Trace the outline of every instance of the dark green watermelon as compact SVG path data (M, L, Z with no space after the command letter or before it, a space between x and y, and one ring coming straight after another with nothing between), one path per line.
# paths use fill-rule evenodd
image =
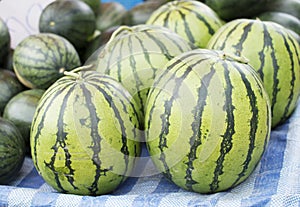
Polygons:
M91 36L93 36L96 27L95 20L95 15L92 9L85 3L81 1L63 0L65 1L54 1L44 8L40 16L39 21L39 31L43 33L54 33L64 37L70 41L76 48L81 48L85 46Z
M20 81L19 81L14 72L5 69L1 69L0 72L0 115L2 115L4 109L9 100L16 94L23 90L25 88Z
M30 90L26 90L22 91L11 98L4 109L3 116L3 118L7 119L14 123L14 125L18 128L22 135L25 141L27 154L30 154L30 130L33 117L37 106L40 99L44 92L44 90L40 89L28 89Z
M7 184L16 178L23 164L25 156L25 143L23 138L20 132L16 126L11 122L1 117L0 118L0 184Z
M11 40L9 31L7 26L5 22L0 17L0 67L1 67L7 68L8 60L9 62L10 46Z

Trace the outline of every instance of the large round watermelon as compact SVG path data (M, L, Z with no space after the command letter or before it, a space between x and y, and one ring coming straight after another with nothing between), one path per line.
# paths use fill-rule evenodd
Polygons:
M267 92L270 98L272 111L272 126L274 127L284 122L292 113L296 106L300 91L300 48L297 40L293 37L289 31L282 26L274 22L263 21L250 19L237 19L226 24L218 30L208 43L208 48L221 50L248 58L250 63L258 73L263 82Z
M212 193L229 189L244 181L253 172L266 148L270 136L271 124L271 113L269 99L261 81L252 67L245 63L243 59L218 51L200 49L186 52L169 61L164 68L164 72L156 76L153 86L150 90L146 109L145 124L147 148L156 167L168 180L185 189L201 193Z
M140 153L139 124L133 101L131 95L125 90L123 86L109 76L105 76L95 71L82 71L78 72L72 71L54 83L51 87L46 90L37 107L33 121L31 131L31 151L33 162L37 170L46 182L59 192L86 195L96 195L108 193L114 190L130 176L136 160Z

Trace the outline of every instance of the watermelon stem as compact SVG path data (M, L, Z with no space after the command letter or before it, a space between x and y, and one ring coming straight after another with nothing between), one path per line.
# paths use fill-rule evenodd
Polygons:
M90 65L86 65L79 67L76 68L71 71L64 71L64 75L69 76L71 76L77 79L78 79L80 78L80 74L78 72L86 70L91 70L92 65L93 66L91 63Z
M118 35L122 32L124 31L128 31L132 32L132 28L131 27L126 25L123 25L121 26L116 30L113 32L109 40L106 44L109 45L110 43L111 42L115 39L117 35Z
M229 59L240 62L240 63L244 63L245 64L249 63L249 60L245 57L241 55L240 56L228 53L225 53L221 54L221 59L226 60L224 59Z

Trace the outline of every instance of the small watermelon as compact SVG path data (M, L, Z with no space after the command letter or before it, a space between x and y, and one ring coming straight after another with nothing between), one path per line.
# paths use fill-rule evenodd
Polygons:
M213 193L230 189L247 179L259 162L267 146L271 129L271 111L269 99L261 81L254 69L241 58L219 51L203 49L198 49L183 53L167 63L161 73L156 76L153 86L150 90L146 110L145 122L146 140L148 150L153 161L158 170L169 180L184 189L200 193Z
M81 62L77 51L71 43L66 39L61 36L55 34L49 33L40 33L31 35L22 40L16 47L13 56L13 67L16 74L19 79L23 84L29 88L35 88L46 89L54 82L58 79L63 76L64 71L72 69L81 65Z

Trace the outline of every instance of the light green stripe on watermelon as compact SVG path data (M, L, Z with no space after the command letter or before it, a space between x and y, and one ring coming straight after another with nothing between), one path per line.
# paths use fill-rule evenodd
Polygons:
M255 68L263 82L271 101L272 113L272 126L274 127L282 123L290 116L294 109L300 93L300 72L299 55L300 51L297 41L291 36L287 30L278 24L270 22L263 22L258 20L242 19L229 22L225 25L213 36L208 45L208 48L213 49L217 49L244 56L249 59L249 63Z
M51 86L45 93L40 102L36 112L31 131L31 137L32 155L35 166L45 180L48 183L60 192L87 195L97 195L112 191L119 185L130 175L136 158L140 154L138 127L138 120L133 108L134 104L130 103L131 99L129 93L124 90L120 86L114 79L102 75L94 71L89 71L78 75L83 79L78 81L75 77L66 76L60 79Z
M185 53L175 58L168 63L161 74L156 77L154 85L150 91L147 106L145 123L147 147L155 165L167 178L184 189L204 193L221 191L235 186L247 178L256 166L262 155L267 145L270 133L270 107L267 95L259 78L250 66L229 60L223 60L219 52L203 50L197 50Z

